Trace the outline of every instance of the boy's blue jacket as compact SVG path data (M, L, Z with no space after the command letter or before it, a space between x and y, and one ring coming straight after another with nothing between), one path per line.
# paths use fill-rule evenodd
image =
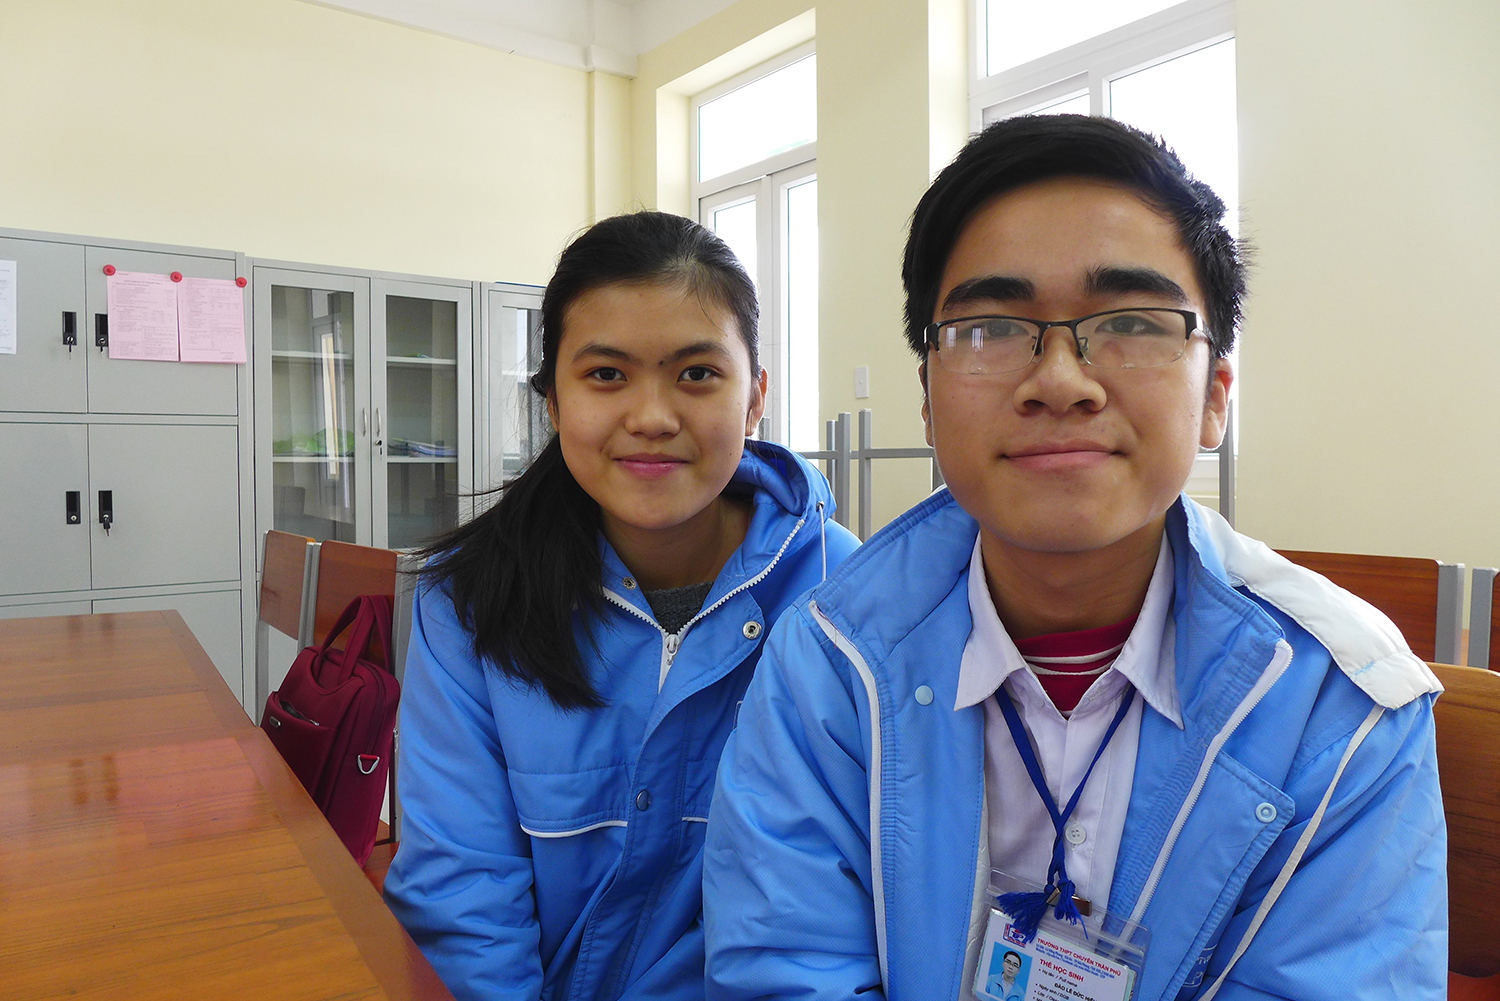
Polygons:
M543 692L506 679L478 661L446 593L421 587L416 598L401 710L399 792L405 812L402 842L385 881L385 899L458 999L700 999L704 995L701 874L705 829L719 756L763 647L770 624L855 548L858 541L832 520L833 504L827 481L801 458L775 445L750 442L729 490L753 491L753 514L747 536L720 573L699 615L676 635L664 634L624 564L601 538L607 618L594 628L598 656L579 634L591 679L608 706L592 712L560 712Z
M1175 673L1185 726L1181 729L1147 707L1141 723L1137 766L1107 910L1139 920L1151 934L1137 1001L1188 998L1400 999L1444 997L1447 965L1446 835L1436 767L1432 704L1440 685L1383 614L1231 529L1219 516L1183 499L1168 514L1167 534L1175 556ZM966 578L978 525L943 490L879 533L778 623L723 757L704 862L709 998L953 999L974 982L968 947L985 930L988 872L982 705L954 711L960 659L971 630Z

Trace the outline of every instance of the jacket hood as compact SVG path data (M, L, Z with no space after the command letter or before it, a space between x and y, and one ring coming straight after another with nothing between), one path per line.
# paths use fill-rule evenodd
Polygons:
M1342 672L1375 702L1387 709L1397 709L1423 694L1441 692L1443 687L1428 667L1414 654L1398 629L1382 612L1318 574L1285 559L1263 543L1236 532L1221 515L1185 497L1179 501L1187 521L1188 538L1210 571L1219 573L1232 587L1243 587L1293 619L1325 647Z

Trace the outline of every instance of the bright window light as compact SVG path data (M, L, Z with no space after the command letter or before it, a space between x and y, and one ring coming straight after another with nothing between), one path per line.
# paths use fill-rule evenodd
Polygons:
M1083 41L1174 5L1179 0L1072 0L1055 3L1039 3L1034 0L986 0L987 75L992 75Z
M756 200L752 198L744 202L713 210L709 228L725 242L739 259L752 281L759 287L757 271L757 215Z
M1238 218L1238 162L1234 39L1230 39L1109 82L1111 117L1162 137L1194 175L1211 186L1229 208L1225 224L1237 236Z
M792 448L800 450L822 449L819 398L818 285L819 280L817 179L813 178L789 187L785 190L785 291L787 359L786 369L789 439Z
M810 55L698 107L699 181L707 180L816 140L817 119L816 100L816 55Z

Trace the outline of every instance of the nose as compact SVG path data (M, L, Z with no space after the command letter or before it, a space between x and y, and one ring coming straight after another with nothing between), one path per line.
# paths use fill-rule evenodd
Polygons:
M624 415L624 427L630 434L650 438L657 438L675 435L681 428L680 418L672 404L670 393L656 384L654 380L645 380L644 384L638 384L631 396L630 403Z
M1078 343L1071 329L1063 324L1046 328L1042 333L1039 356L1026 370L1025 379L1016 387L1015 402L1019 411L1026 413L1042 410L1064 413L1077 408L1087 412L1096 412L1106 404L1107 396L1103 387L1094 377L1092 368L1081 358Z

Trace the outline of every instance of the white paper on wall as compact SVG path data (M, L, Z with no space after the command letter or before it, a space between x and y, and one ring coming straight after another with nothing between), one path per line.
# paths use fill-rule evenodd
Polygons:
M16 354L18 338L17 331L17 261L0 260L0 354Z
M179 357L177 294L175 284L168 275L144 273L118 272L107 277L107 290L109 321L109 357L113 359L177 361Z
M234 280L183 277L177 288L180 358L184 362L243 363L247 362L243 291Z

